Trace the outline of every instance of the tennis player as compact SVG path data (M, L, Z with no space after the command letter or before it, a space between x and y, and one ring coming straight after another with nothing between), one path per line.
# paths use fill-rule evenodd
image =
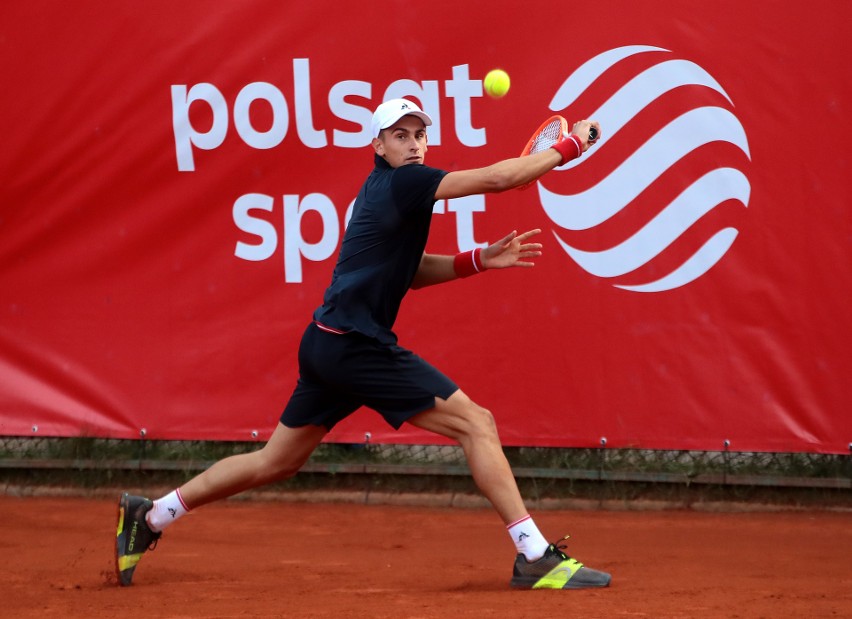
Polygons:
M396 98L378 106L371 120L375 166L358 193L329 287L302 338L298 354L299 374L297 384L268 443L259 451L225 458L177 489L156 501L126 493L120 498L116 546L116 567L122 585L130 585L139 559L157 543L166 528L191 510L240 492L295 475L332 427L363 405L375 410L396 430L405 423L456 440L463 449L476 484L500 516L518 550L510 585L521 588L579 588L608 586L611 575L586 567L564 553L565 546L547 541L527 511L501 445L492 413L471 400L449 377L412 352L398 345L393 326L401 303L409 289L435 285L496 269L533 266L542 246L529 240L541 230L510 234L490 246L454 255L426 254L425 249L435 200L506 190L530 183L555 167L581 155L590 146L589 129L601 130L597 122L583 121L574 124L571 136L550 149L528 156L504 160L484 168L449 172L424 165L430 117L411 101Z

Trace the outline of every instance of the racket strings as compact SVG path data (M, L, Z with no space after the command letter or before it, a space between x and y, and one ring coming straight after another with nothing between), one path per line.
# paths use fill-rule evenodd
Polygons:
M547 150L562 140L562 124L559 119L554 119L539 131L533 140L529 153L533 154Z

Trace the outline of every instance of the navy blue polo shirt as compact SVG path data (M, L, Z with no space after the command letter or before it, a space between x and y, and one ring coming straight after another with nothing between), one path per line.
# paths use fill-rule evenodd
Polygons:
M437 187L447 172L419 164L411 164L393 168L382 158L375 154L375 167L361 188L354 204L351 220L346 230L330 285L325 292L323 303L314 313L314 319L321 324L345 332L355 331L386 344L394 344L398 341L392 330L402 300L409 289L426 247Z

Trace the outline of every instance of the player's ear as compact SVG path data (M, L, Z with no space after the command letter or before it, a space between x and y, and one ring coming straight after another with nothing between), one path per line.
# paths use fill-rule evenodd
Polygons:
M378 138L373 138L371 144L374 149L375 153L380 156L384 156L384 145L383 141Z

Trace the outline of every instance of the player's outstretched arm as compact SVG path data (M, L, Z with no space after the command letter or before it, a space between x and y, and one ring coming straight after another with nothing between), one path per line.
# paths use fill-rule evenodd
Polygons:
M553 148L533 155L502 160L488 167L450 172L443 177L435 193L435 199L449 199L485 193L499 193L528 183L540 177L561 163L561 155Z
M464 258L468 256L472 264L475 258L481 270L515 267L528 268L534 266L534 259L541 255L542 244L527 242L530 238L540 233L540 228L519 235L515 230L503 238L483 249L459 255ZM472 274L469 270L461 273L457 272L458 256L430 254L424 253L419 267L411 286L415 289L447 282ZM460 261L466 264L466 259Z
M479 194L501 192L526 185L539 178L552 169L564 163L562 155L555 147L534 154L502 160L487 167L450 172L443 177L435 193L435 199L449 199ZM601 128L597 121L582 120L574 124L571 131L579 140L580 153L584 152L597 141L590 139L590 131L593 127L599 137Z

